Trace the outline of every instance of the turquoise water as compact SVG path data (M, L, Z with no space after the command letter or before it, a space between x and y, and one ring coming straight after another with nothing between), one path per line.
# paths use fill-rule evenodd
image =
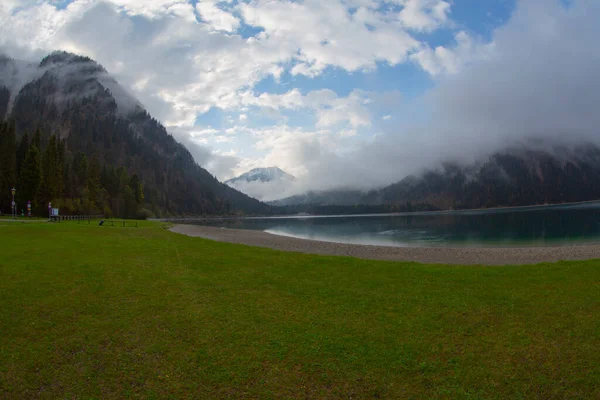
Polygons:
M464 211L437 213L389 214L350 216L323 216L313 217L307 216L235 219L203 221L201 224L228 228L258 230L280 235L331 242L396 246L538 246L581 243L586 242L600 242L600 202L582 204L504 209Z

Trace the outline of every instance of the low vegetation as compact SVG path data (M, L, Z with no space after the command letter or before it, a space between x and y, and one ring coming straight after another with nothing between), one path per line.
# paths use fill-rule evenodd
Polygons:
M293 254L174 235L158 223L142 222L138 228L111 227L63 222L56 224L41 222L24 224L0 221L1 247L0 262L0 398L226 398L456 398L527 399L600 398L600 362L600 261L566 262L549 265L493 267L424 265Z

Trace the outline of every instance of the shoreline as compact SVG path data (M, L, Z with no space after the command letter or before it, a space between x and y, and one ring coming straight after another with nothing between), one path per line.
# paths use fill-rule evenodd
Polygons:
M174 233L216 241L266 248L281 251L330 256L347 256L361 259L406 262L414 262L431 264L490 265L515 265L549 263L561 261L600 259L600 244L584 244L544 247L435 247L400 247L350 244L320 241L276 235L260 231L221 228L197 225L178 224L169 229Z
M418 216L441 215L456 215L474 213L483 213L497 211L503 213L538 210L550 209L554 207L576 206L581 205L597 203L600 205L600 200L590 200L588 201L561 203L555 203L534 205L518 206L503 206L487 208L461 209L446 210L426 211L400 212L384 213L358 214L317 214L299 215L299 214L243 216L197 216L164 218L157 218L152 220L164 222L193 221L220 220L257 219L272 219L305 218L329 218L352 217L394 216Z

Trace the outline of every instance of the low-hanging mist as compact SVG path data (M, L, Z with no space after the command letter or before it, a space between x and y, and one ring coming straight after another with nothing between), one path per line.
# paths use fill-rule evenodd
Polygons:
M314 152L299 148L296 153L305 155L301 160L307 172L283 195L294 195L309 190L326 190L340 188L372 189L399 181L407 175L440 167L443 162L451 161L466 165L486 159L495 152L518 148L542 149L552 152L556 146L574 147L583 143L599 143L600 114L597 109L600 102L600 49L597 45L600 29L597 19L600 14L600 3L587 0L572 1L567 5L557 1L532 0L519 2L509 22L495 31L484 55L457 74L440 78L434 88L417 100L401 105L391 121L383 121L377 128L381 133L370 142L352 152L343 155L321 148ZM419 122L405 123L409 116L412 121L418 116Z
M313 191L337 189L356 189L366 191L399 182L408 175L438 169L448 161L468 166L477 161L484 162L491 154L506 149L543 149L554 153L556 146L566 146L572 149L583 143L598 143L600 91L600 51L596 42L600 32L597 22L600 4L593 0L518 0L511 17L488 37L479 37L473 32L468 32L472 47L456 66L435 74L430 90L416 98L396 96L380 114L385 113L386 118L372 118L369 126L362 105L371 94L349 95L346 99L330 90L317 114L327 114L328 108L336 107L358 115L357 126L370 131L372 136L356 136L351 147L332 137L352 138L353 132L327 132L293 129L282 123L280 133L277 125L243 132L254 140L262 140L266 155L253 159L244 158L233 151L214 151L209 139L184 124L173 124L165 128L189 149L195 160L222 181L258 166L276 165L299 178L289 185L253 184L252 195L264 199L275 199ZM164 84L163 79L185 85L184 72L195 73L191 64L166 62L155 64L149 53L157 48L151 41L143 41L147 47L134 46L137 29L167 29L176 20L146 19L139 17L134 24L107 4L99 3L63 26L52 40L43 45L82 49L83 54L108 61L110 72L97 71L92 74L102 86L109 89L121 112L139 104L127 90L134 92L155 117L165 121L170 119L163 112L169 104L155 96L158 88L135 76L143 70ZM11 76L0 77L14 94L26 83L44 73L45 69L26 62L14 61L14 67L1 69ZM412 62L418 54L420 65L424 66L461 55L458 47L449 53L447 48L431 48L409 55ZM27 54L22 45L5 39L0 49L16 59L34 60L41 50L29 49ZM207 91L198 91L196 100L208 97L209 89L219 86L215 83L204 87ZM313 101L315 96L297 92L300 103ZM204 113L212 102L201 102L195 111ZM227 98L234 104L239 93L231 89ZM260 147L249 140L239 143L238 147ZM223 133L220 138L236 142L235 134ZM209 41L190 48L213 49ZM137 53L139 47L146 49L146 58ZM136 54L134 63L122 54ZM75 93L60 93L62 101ZM182 67L186 71L171 72L176 67ZM218 48L227 44L221 37ZM385 101L373 101L372 108ZM208 38L220 38L213 32ZM344 102L352 99L351 107ZM125 89L115 83L125 83ZM59 71L69 72L64 66Z

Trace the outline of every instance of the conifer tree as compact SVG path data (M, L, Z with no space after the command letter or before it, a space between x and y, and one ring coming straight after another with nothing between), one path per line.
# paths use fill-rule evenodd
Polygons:
M42 151L41 144L41 136L42 134L40 129L38 127L35 132L33 138L31 142L31 144L36 146L40 152Z
M41 180L40 165L40 154L39 150L35 145L31 145L26 155L22 165L19 183L19 190L18 194L22 203L26 203L28 201L32 201L34 209L39 209L41 205L39 203L38 192Z
M16 149L17 151L15 132L15 126L13 122L5 123L0 122L0 209L7 212L10 211L12 198L11 189L16 186Z
M143 205L144 203L144 197L143 186L140 179L137 174L134 174L131 178L130 182L130 186L133 192L135 199L136 203L139 205Z
M18 146L16 154L16 174L18 178L21 172L21 168L26 156L30 146L29 138L26 132L21 139Z
M53 134L50 138L42 159L42 182L43 194L46 200L51 201L61 195L62 189L62 168L60 164L56 138Z
M85 154L80 152L75 155L73 160L72 167L72 172L73 190L76 194L76 196L81 197L84 189L87 189L88 171L88 160Z
M101 176L100 166L97 158L95 156L90 159L88 170L87 187L90 202L94 208L99 206L100 198L101 187L100 182L100 174Z

